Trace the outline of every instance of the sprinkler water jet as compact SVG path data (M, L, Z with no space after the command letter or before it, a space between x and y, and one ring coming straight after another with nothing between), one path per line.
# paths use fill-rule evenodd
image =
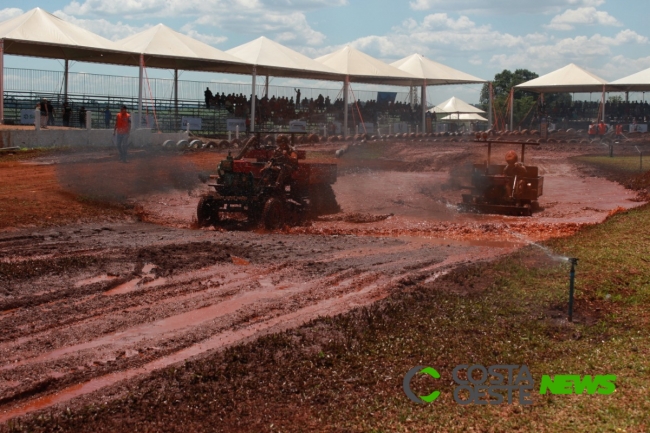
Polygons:
M568 260L571 264L570 277L569 300L568 317L568 321L572 323L573 310L574 290L575 268L578 262L578 258L568 258Z

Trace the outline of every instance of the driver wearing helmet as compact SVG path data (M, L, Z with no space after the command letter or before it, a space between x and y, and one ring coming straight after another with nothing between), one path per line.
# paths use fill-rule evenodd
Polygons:
M515 195L521 194L525 185L524 179L527 174L526 168L522 163L518 162L518 158L517 153L513 150L511 150L506 153L505 158L507 164L503 170L503 176L516 177L516 185L509 183L506 184L506 193L508 197L513 197L513 185L515 188Z

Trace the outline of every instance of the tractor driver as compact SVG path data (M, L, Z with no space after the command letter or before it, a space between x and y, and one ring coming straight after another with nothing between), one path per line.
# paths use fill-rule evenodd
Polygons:
M275 186L280 187L289 181L293 172L298 168L298 161L297 154L293 148L289 145L289 141L287 137L281 134L277 139L277 148L274 156L267 164L262 171L263 176L269 184L275 178Z
M525 167L522 163L518 162L518 158L517 153L513 150L511 150L506 153L505 158L507 164L503 170L503 176L516 177L516 185L509 183L506 184L506 191L507 197L513 197L513 186L515 186L515 194L517 195L521 194L524 188L525 184L524 178L526 177L527 171Z

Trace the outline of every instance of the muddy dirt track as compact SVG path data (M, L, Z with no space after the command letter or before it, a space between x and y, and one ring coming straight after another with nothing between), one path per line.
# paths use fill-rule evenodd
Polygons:
M120 164L111 152L52 153L23 161L0 162L6 178L0 186L4 222L0 238L0 422L60 403L75 404L71 399L84 395L84 402L100 400L110 386L263 334L295 326L317 316L335 314L373 302L414 280L431 282L459 264L491 259L533 241L574 233L581 225L600 222L614 209L636 206L635 194L612 182L583 174L567 160L568 156L603 151L598 146L582 145L543 148L529 152L526 163L538 166L545 177L545 191L540 202L542 210L529 218L460 214L455 205L460 199L459 181L449 174L462 171L464 163L482 161L482 150L468 143L381 143L381 158L368 158L363 149L348 152L339 162L339 179L333 188L342 211L303 225L272 233L260 231L192 229L196 204L206 186L198 182L196 174L213 169L224 154L205 152L182 154L135 150L129 164ZM325 160L336 149L319 147L307 150Z

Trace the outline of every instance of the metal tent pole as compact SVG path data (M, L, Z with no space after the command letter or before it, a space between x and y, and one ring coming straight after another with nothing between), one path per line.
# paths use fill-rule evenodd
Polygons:
M349 80L349 76L346 76L344 81L343 92L344 111L343 126L343 135L346 136L348 135L347 131L348 127L348 96Z
M256 96L256 66L253 66L252 71L252 83L251 106L251 110L250 117L251 115L250 124L250 132L255 132L255 110L256 100L255 102Z
M605 118L606 112L605 114L606 109L605 104L606 102L605 97L605 86L603 86L602 96L601 98L603 110L602 111L602 121L605 122Z
M70 60L66 59L64 65L64 98L62 102L67 103L68 99L68 93L69 73L69 61Z
M514 88L511 88L510 95L510 131L514 131Z
M492 129L493 127L493 103L492 86L492 82L489 82L488 85L489 102L488 105L488 129Z
M178 130L179 129L178 118L178 69L174 69L174 105L175 109L174 114L174 130Z
M142 126L142 108L143 86L143 79L144 59L144 55L140 53L139 66L139 77L138 100L138 125L134 126L138 129Z
M426 82L426 78L423 82L421 92L422 117L422 132L425 133L427 132L426 127L426 91L427 87Z

